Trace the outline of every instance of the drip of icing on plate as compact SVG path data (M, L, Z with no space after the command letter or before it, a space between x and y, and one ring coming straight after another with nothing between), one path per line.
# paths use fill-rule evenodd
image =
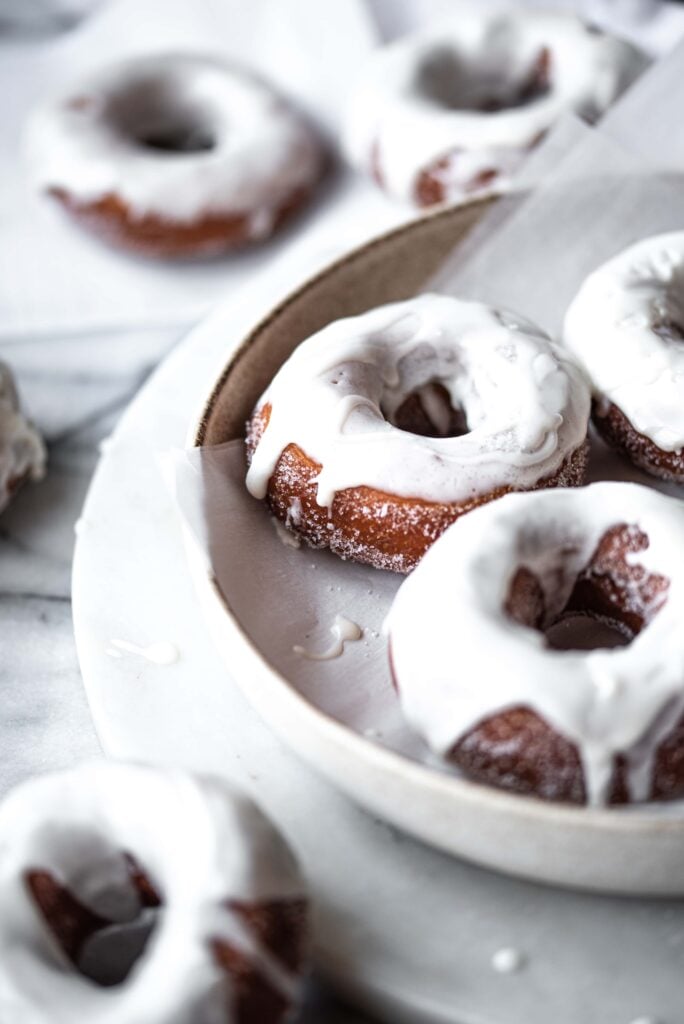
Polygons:
M342 655L345 643L357 641L361 638L363 631L359 625L351 620L341 615L337 615L331 628L334 639L331 645L322 652L312 652L299 645L292 646L293 652L299 656L314 661L322 661L331 660Z
M526 958L520 950L514 947L503 947L496 951L492 957L492 966L497 973L505 974L509 974L517 972L524 966Z
M122 652L133 654L143 658L149 662L161 666L166 666L176 663L180 656L178 648L169 641L159 641L146 646L140 646L125 640L117 639L111 639L111 648L106 652L113 657L120 657Z

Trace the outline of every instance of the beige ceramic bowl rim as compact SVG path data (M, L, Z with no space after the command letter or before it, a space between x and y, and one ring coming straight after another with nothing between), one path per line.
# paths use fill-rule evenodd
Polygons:
M550 824L566 825L574 829L650 834L667 832L684 837L684 818L657 815L657 811L641 814L638 805L616 808L597 808L558 803L506 792L433 768L371 741L319 709L302 696L275 667L270 664L245 631L213 574L208 573L208 581L215 600L229 620L232 627L275 686L287 690L292 709L306 726L327 737L357 759L373 762L387 773L404 778L418 788L436 789L461 802L483 804L519 819L543 819ZM232 349L225 365L213 383L196 422L190 428L188 437L189 447L201 448L213 409L235 366L259 334L291 306L340 269L389 244L398 237L415 232L436 218L450 219L463 205L439 207L350 250L309 277L265 314L247 334ZM467 206L486 205L491 197L471 201ZM341 788L346 788L343 777L332 780ZM358 794L354 791L350 794L358 800Z

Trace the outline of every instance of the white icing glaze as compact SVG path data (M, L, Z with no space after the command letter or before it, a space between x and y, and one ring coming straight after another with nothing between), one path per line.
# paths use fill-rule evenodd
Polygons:
M524 966L525 958L521 951L513 947L503 947L495 952L492 958L492 966L497 973L507 974L514 973L518 971Z
M319 653L309 651L297 644L293 648L294 653L309 660L321 661L330 660L339 656L343 653L345 643L359 640L363 634L363 630L358 624L347 618L338 614L335 618L331 631L334 637L333 642L329 648Z
M214 962L210 945L213 939L226 940L243 951L288 998L296 993L297 981L260 945L238 916L227 907L226 900L263 901L304 897L302 883L289 849L256 807L221 781L109 762L93 764L55 775L39 777L13 791L0 808L0 900L4 909L0 926L0 1005L22 1024L73 1024L74 1020L98 1024L197 1024L229 1021L229 979ZM113 988L99 988L71 968L44 923L23 880L29 868L48 870L86 905L98 910L93 897L106 884L119 890L109 914L123 921L135 916L139 903L127 880L122 853L130 853L148 875L164 901L152 938L126 981Z
M488 10L471 6L462 8L453 20L405 38L379 51L368 65L353 96L346 121L345 148L351 162L367 170L377 161L386 189L401 198L413 201L420 172L441 158L454 154L443 174L449 200L460 199L477 173L493 168L501 171L497 186L516 168L523 155L564 112L574 111L595 116L603 112L646 66L646 57L624 41L593 31L572 15L550 12ZM479 111L476 105L492 95L504 101L524 85L544 47L551 53L549 91L526 104L492 112ZM434 98L420 81L428 64L443 61L437 89L448 93L449 104Z
M434 750L443 755L476 724L496 712L512 706L528 706L577 745L581 756L590 803L603 803L617 752L628 756L628 781L633 799L647 798L654 750L684 711L684 644L680 627L684 610L684 577L680 556L684 543L684 503L635 484L600 483L577 489L558 489L507 495L462 517L435 543L399 591L386 622L403 713ZM632 561L671 580L666 602L652 620L626 647L585 651L559 651L547 647L542 633L514 622L504 608L514 572L524 565L540 580L550 612L563 609L577 576L608 529L622 523L639 527L649 538L649 548L630 557ZM659 728L643 739L656 722Z
M312 183L320 171L321 151L310 127L267 85L244 70L229 66L217 58L188 54L168 54L122 62L96 72L68 88L33 113L26 132L26 151L32 177L38 189L62 189L83 204L113 193L122 198L136 215L157 214L172 222L191 221L206 213L250 214L253 238L269 233L273 213L291 192ZM139 139L176 131L212 140L212 148L191 152L166 152L143 145Z
M114 656L119 656L120 652L135 654L154 664L165 666L177 663L180 655L177 647L169 641L159 641L143 647L122 639L111 639L112 648L107 652Z
M566 313L563 335L565 344L583 364L597 395L615 404L625 415L636 429L665 451L673 451L684 447L684 268L684 230L648 238L630 247L598 268L586 279ZM678 324L681 338L667 337L667 323Z
M505 485L524 488L555 472L567 456L585 441L590 396L581 374L539 328L515 314L445 296L427 295L370 310L362 316L336 321L302 343L279 371L257 406L271 403L271 417L253 456L246 483L252 495L263 497L281 452L292 442L323 467L317 479L319 504L330 506L337 490L364 485L392 494L441 502L461 501ZM458 437L422 437L397 428L388 421L408 395L438 381L448 390L453 407L464 408L470 432Z
M272 517L271 521L278 537L282 544L286 547L290 547L298 549L301 545L301 538L295 533L294 533L278 519Z
M11 497L12 487L19 481L26 479L38 480L44 475L46 454L44 445L38 433L21 413L16 390L11 372L5 364L0 361L0 511L6 506Z

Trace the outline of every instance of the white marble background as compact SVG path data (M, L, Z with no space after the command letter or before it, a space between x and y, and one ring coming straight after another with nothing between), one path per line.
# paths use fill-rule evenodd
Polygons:
M23 391L49 444L50 472L41 483L24 489L3 516L0 533L0 795L28 776L101 755L79 674L71 622L70 579L75 530L83 500L98 458L100 442L108 436L121 412L166 351L179 339L176 331L151 331L53 340L35 339L1 345L0 355L13 361ZM367 1018L339 1004L330 993L312 984L300 1024L361 1024Z
M27 777L101 755L83 690L73 636L70 600L72 559L76 525L102 441L108 437L122 411L156 367L213 298L239 283L230 260L208 266L167 269L142 265L104 250L30 195L19 154L21 125L37 91L36 80L54 78L54 68L70 62L75 37L19 36L1 33L5 4L0 5L0 87L13 102L0 108L0 213L0 356L14 368L24 405L46 438L50 458L44 481L23 489L3 515L0 524L0 795ZM239 260L248 276L287 246L307 240L308 253L300 258L306 268L406 215L380 200L371 187L338 173L326 187L318 206L281 240ZM311 984L302 1023L349 1024L363 1019L317 986ZM365 202L372 206L357 224L328 233L325 227L328 211ZM173 14L198 6L181 0L136 0L135 10L156 8L173 25ZM174 289L185 288L189 298L166 315L165 301ZM107 18L119 5L123 21L132 11L130 0L111 0ZM99 304L92 302L92 287L99 288ZM154 300L147 301L145 282Z
M16 372L24 402L44 434L49 448L49 471L43 482L24 489L2 517L0 527L0 795L27 776L68 765L100 753L80 680L71 624L70 579L75 524L97 459L99 443L109 435L120 413L163 357L186 331L188 321L160 328L160 317L150 317L148 326L117 329L106 324L84 330L76 322L53 331L41 317L40 299L50 293L41 277L31 275L42 232L61 234L69 253L82 249L84 261L95 251L92 244L50 216L32 230L33 241L21 253L23 272L21 301L28 311L25 329L17 313L16 290L0 287L0 357L8 361ZM0 132L4 137L0 183L21 177L17 153L18 129L35 89L12 88L14 68L38 67L47 50L43 36L21 40L0 34L0 81L4 85ZM349 184L346 179L333 185L322 217L338 200L342 210L363 207L369 211L343 230L316 233L316 250L321 259L352 241L407 215L376 197L369 185ZM0 198L0 267L11 268L18 243L16 210L10 208L7 189ZM313 992L306 1021L335 1024L361 1019L335 1006L325 994ZM375 0L383 30L390 35L398 22L415 23L419 4L405 0L394 7L385 0ZM632 7L656 9L651 0L627 0ZM4 0L0 6L0 32L7 9L12 7ZM78 295L79 280L73 269L71 285ZM3 130L3 117L13 126L9 137ZM441 0L429 0L428 8L445 7Z

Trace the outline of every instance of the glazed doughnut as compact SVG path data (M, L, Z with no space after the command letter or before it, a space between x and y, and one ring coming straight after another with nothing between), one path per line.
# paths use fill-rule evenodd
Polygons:
M526 154L564 113L572 111L594 121L644 69L648 60L630 44L605 34L564 13L515 10L506 12L472 8L461 10L451 22L402 39L380 50L371 60L352 97L347 115L344 146L350 163L372 174L379 184L395 197L424 206L443 201L458 201L487 190L504 188Z
M247 427L248 491L267 502L275 516L314 547L328 547L341 557L400 572L410 571L434 540L461 514L508 491L582 483L585 469L589 392L580 373L540 329L518 315L445 296L426 294L332 323L302 343L282 367L259 402Z
M15 491L27 480L39 480L44 474L46 457L45 448L39 434L21 412L17 393L12 374L6 364L0 362L0 512L6 507Z
M684 231L655 236L633 245L595 270L585 281L568 310L564 325L564 342L584 367L594 390L593 421L604 440L628 456L634 464L658 477L684 483Z
M272 89L250 73L207 56L168 54L118 63L84 79L35 112L27 130L26 149L35 185L58 200L76 219L112 244L150 257L205 257L267 237L308 198L322 174L323 153L312 128Z
M684 576L677 554L684 544L684 503L632 483L600 483L574 490L560 489L508 496L467 516L444 534L399 591L387 621L391 662L404 716L437 753L460 767L470 778L515 792L560 801L597 804L676 798L684 795L684 635L681 628L684 597ZM585 626L589 616L601 630L600 646L586 644L576 626Z
M29 781L11 794L0 809L0 1001L4 1019L30 1024L206 1024L277 1024L285 1020L297 999L304 954L306 903L302 883L288 848L255 806L229 789L222 781L114 763L99 763ZM116 956L115 941L137 927L138 958L132 963Z

